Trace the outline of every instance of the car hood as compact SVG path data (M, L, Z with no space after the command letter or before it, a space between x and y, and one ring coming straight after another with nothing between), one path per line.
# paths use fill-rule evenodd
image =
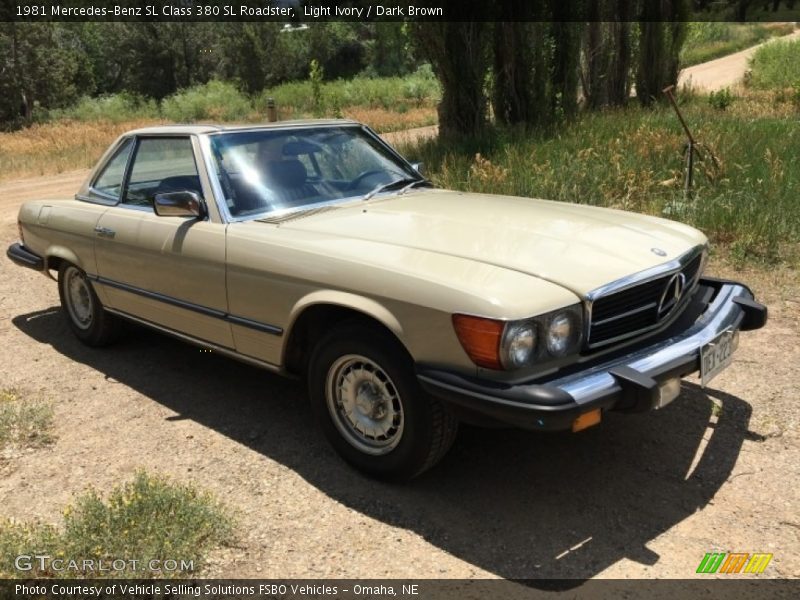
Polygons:
M465 193L443 190L428 190L378 198L367 203L342 207L286 222L281 227L332 236L424 250L481 262L529 274L562 286L582 296L600 286L628 275L668 262L707 240L698 230L672 221L623 211L566 203L514 197ZM364 248L374 260L379 246Z

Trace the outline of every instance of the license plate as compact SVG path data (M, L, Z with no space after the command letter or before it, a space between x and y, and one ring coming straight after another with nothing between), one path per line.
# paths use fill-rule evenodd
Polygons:
M705 387L714 377L731 364L734 350L734 332L731 330L726 330L720 334L713 340L701 348L701 386Z

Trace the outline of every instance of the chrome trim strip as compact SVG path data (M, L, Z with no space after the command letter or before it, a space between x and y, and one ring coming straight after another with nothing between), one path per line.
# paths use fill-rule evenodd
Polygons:
M653 372L681 359L699 358L701 348L726 329L735 328L743 313L741 309L735 302L735 298L740 296L749 299L753 299L753 293L743 285L730 283L722 286L713 301L706 310L689 329L675 336L609 361L582 372L538 383L556 386L567 392L581 405L600 397L620 391L619 385L614 377L608 371L619 366L627 366L643 373Z
M218 176L211 149L209 134L198 135L201 148L203 162L209 180L211 185L217 210L222 219L223 223L229 223L236 220L231 214Z
M621 291L671 273L679 270L707 248L703 245L698 245L677 258L671 261L619 279L615 281L597 288L591 291L587 295L587 300L593 302L601 296Z
M325 127L346 127L350 126L359 127L363 125L359 122L347 119L320 119L318 120L311 120L306 122L289 120L285 121L277 121L264 124L256 124L249 126L234 126L230 127L222 126L217 126L217 130L196 134L203 136L207 136L222 135L232 133L247 133L286 129L311 129Z
M108 312L171 336L181 340L213 351L248 364L282 374L285 374L281 367L253 357L239 353L233 349L191 336L132 315L126 312L105 307L104 309Z
M73 196L76 200L94 204L107 207L116 206L118 199L108 200L103 198L99 198L85 195L78 193Z
M211 317L223 320L233 324L253 329L278 336L283 336L283 329L277 326L256 321L215 309L192 303L169 296L140 288L92 274L87 274L87 278L94 282L161 302Z
M135 145L135 138L128 134L126 134L117 139L117 143L105 155L106 159L94 167L94 169L91 174L91 178L87 186L87 191L100 197L101 198L93 198L89 196L78 193L74 196L78 200L109 206L115 206L120 202L124 191L126 178L130 169ZM120 152L128 142L132 142L127 155L120 183L120 191L117 197L99 190L94 187L98 179L104 174L106 169L113 160L116 159Z
M633 315L647 310L652 309L657 307L657 303L652 302L637 308L633 309L620 314L615 315L599 321L592 323L592 325L598 326L607 324Z

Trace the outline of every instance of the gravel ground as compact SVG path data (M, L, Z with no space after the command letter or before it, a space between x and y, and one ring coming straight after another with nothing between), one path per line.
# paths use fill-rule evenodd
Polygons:
M215 551L205 575L230 577L599 578L691 578L705 552L716 551L775 553L764 577L800 577L800 515L797 365L800 360L800 278L795 270L731 273L717 260L711 269L750 282L759 298L768 301L772 316L766 329L744 334L733 365L705 390L688 380L679 399L659 413L631 416L610 414L600 426L575 435L464 428L449 456L435 469L406 486L385 485L364 478L339 461L314 427L301 385L135 327L119 344L104 350L86 349L70 333L59 310L55 283L0 259L0 386L17 388L54 402L57 442L51 447L16 456L0 478L0 516L58 522L61 508L88 485L108 490L141 467L210 489L238 513L240 534L236 547ZM16 182L0 185L0 240L7 245L16 240L15 214L29 186ZM71 195L80 179L76 173L35 181L37 197Z

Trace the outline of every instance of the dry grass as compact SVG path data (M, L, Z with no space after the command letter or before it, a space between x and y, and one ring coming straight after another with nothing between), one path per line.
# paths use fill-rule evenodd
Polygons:
M52 428L53 424L53 413L50 405L36 398L30 398L13 388L0 388L0 466L23 449L28 448L35 448L45 446L53 442Z
M9 133L0 133L0 181L33 176L48 175L92 166L115 138L125 131L139 127L158 124L157 120L138 120L119 123L100 121L87 122L65 121L35 125L29 128Z
M75 121L69 120L35 125L29 128L9 133L0 133L0 181L57 174L62 172L91 167L117 136L125 132L140 127L160 124L166 121L150 119L120 122L98 121ZM407 129L435 124L437 119L435 107L413 108L400 112L379 108L350 107L342 110L340 116L365 123L380 133ZM285 120L312 116L283 108L280 117ZM253 121L260 121L257 115L253 115Z
M433 125L437 123L437 110L431 107L419 108L411 108L404 112L397 112L381 108L350 107L342 110L342 116L351 119L367 124L378 133L383 133Z

